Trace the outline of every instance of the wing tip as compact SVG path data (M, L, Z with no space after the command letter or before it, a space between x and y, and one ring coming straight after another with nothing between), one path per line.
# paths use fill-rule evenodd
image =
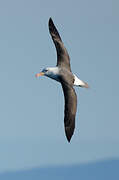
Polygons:
M48 25L49 23L49 27L52 25L54 25L52 18L50 16L49 21Z
M66 136L68 143L70 143L72 136L73 135L69 136L67 133Z
M66 137L69 143L70 143L72 137L74 132L74 127L72 130L68 127L65 127L65 131Z
M71 140L71 136L69 139L67 136L67 138L69 144Z
M58 31L51 17L50 16L48 24L49 28L49 31L53 39L55 39L55 38L61 41L62 41Z

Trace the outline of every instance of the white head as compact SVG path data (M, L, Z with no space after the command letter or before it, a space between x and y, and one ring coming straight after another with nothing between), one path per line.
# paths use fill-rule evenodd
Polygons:
M36 76L37 78L41 76L45 76L49 77L58 81L58 74L59 72L58 67L47 67L49 68L44 68L41 72L36 74Z

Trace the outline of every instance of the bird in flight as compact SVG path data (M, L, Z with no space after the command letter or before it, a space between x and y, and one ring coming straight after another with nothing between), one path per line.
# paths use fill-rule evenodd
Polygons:
M41 72L36 74L36 77L43 76L43 75L60 82L63 90L65 102L64 119L64 121L65 133L68 141L69 143L74 132L75 126L75 119L77 107L77 97L74 89L73 86L75 86L87 88L89 87L87 83L79 79L76 75L72 73L70 63L70 58L68 53L56 28L54 24L52 19L50 17L49 22L49 31L56 48L57 54L57 63L56 67L52 67L44 68Z

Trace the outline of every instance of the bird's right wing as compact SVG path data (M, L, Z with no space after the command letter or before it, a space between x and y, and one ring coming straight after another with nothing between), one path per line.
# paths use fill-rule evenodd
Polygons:
M70 142L72 136L74 132L75 126L75 118L77 107L77 96L73 87L65 83L61 82L62 88L63 88L65 103L64 118L65 133L68 141Z
M70 59L67 51L66 48L65 48L60 36L51 18L49 20L49 31L51 35L53 41L55 45L57 53L57 66L65 67L66 68L70 71L71 71L70 63Z

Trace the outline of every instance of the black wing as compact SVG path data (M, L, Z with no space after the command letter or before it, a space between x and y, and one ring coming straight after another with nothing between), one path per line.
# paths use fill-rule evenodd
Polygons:
M49 31L51 35L56 48L57 54L57 66L65 67L66 68L70 71L71 71L70 63L70 59L67 51L66 48L65 48L60 36L51 18L49 20Z
M70 86L67 84L61 82L62 87L63 89L65 101L64 119L65 133L68 141L70 142L72 136L74 132L75 126L75 118L77 107L77 97L75 91L72 86Z

